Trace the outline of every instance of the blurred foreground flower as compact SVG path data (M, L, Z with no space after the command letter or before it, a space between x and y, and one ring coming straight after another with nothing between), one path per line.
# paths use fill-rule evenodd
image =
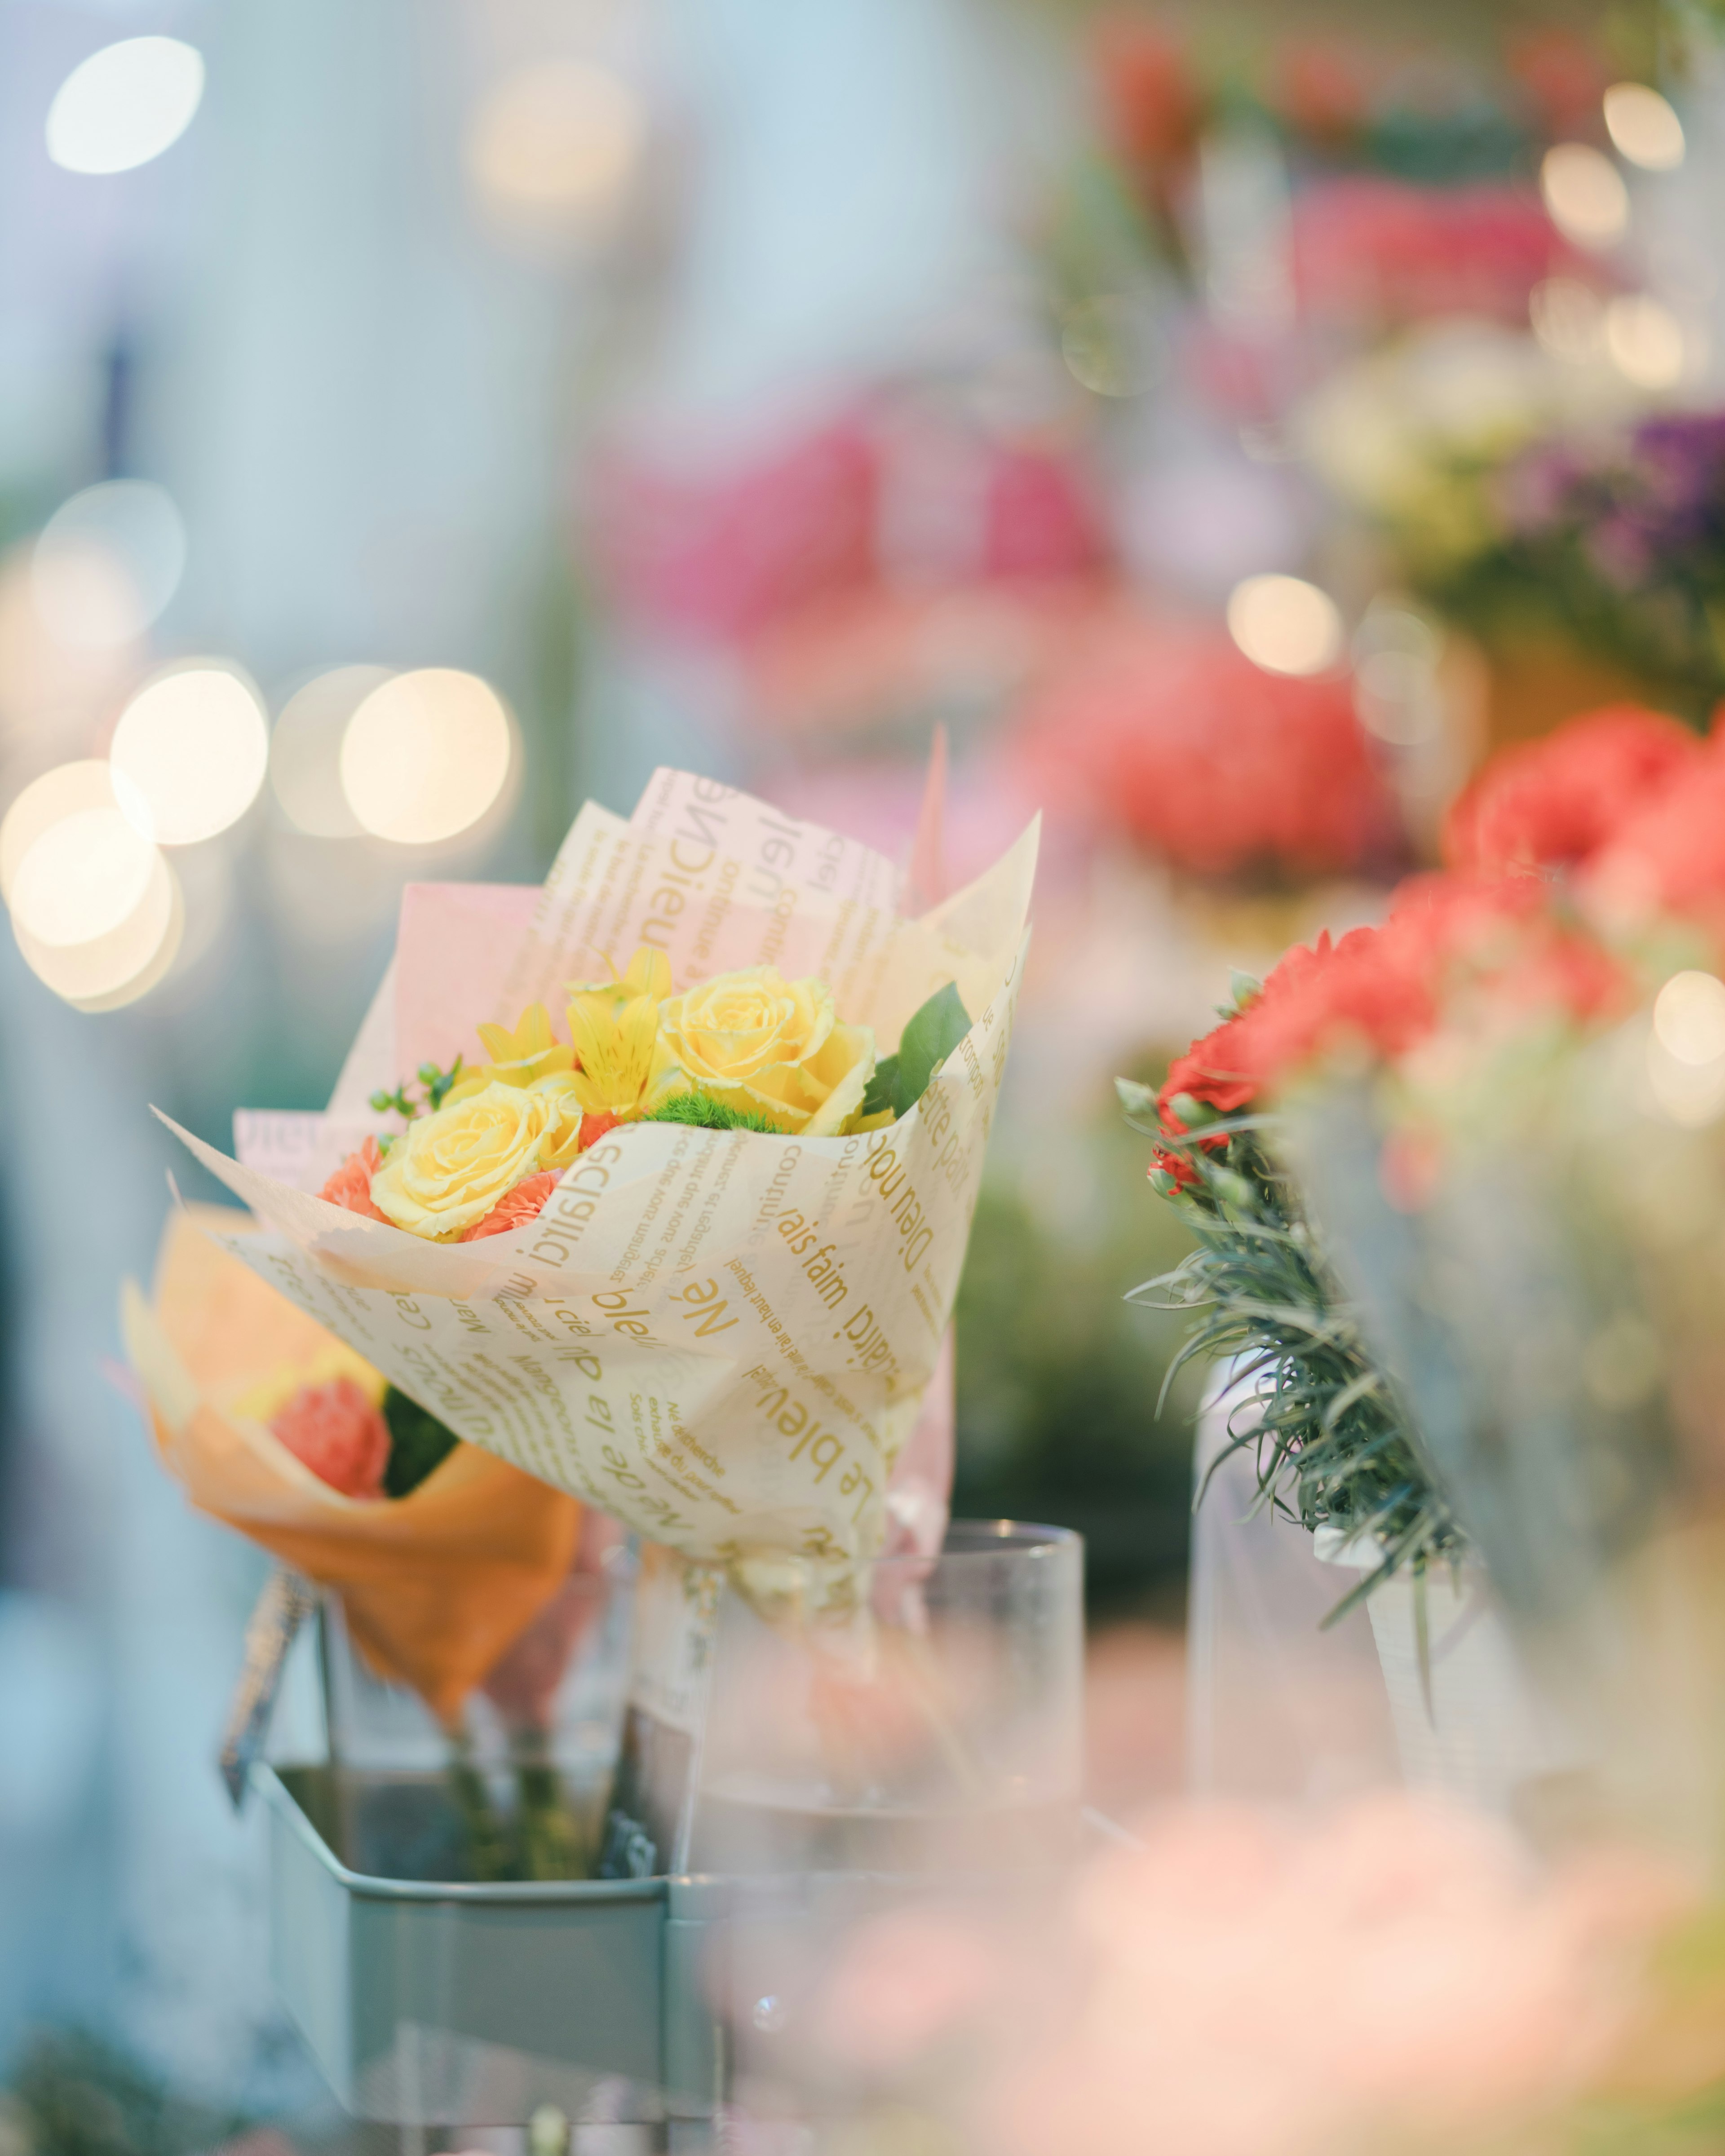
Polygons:
M1622 1852L1599 1852L1541 1869L1506 1830L1459 1810L1399 1793L1364 1799L1315 1825L1242 1807L1189 1808L1145 1823L1142 1845L1096 1860L1050 1922L919 1909L880 1917L855 1937L833 1972L817 2024L818 2047L833 2070L951 2123L961 2148L1002 2156L1286 2156L1458 2145L1553 2114L1604 2070L1634 2021L1651 1947L1684 1899L1670 1874Z

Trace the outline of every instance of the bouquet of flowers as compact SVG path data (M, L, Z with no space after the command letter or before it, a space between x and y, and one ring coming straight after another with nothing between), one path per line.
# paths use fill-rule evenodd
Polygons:
M896 871L877 854L706 780L660 772L629 820L586 807L539 892L416 886L406 896L396 957L324 1115L239 1115L234 1160L182 1132L187 1144L258 1215L260 1232L221 1235L223 1245L453 1432L699 1563L723 1564L763 1608L814 1568L835 1615L853 1607L855 1568L880 1550L889 1523L889 1478L915 1424L946 1333L1004 1060L1034 860L1034 828L978 882L916 920L898 916Z
M552 1758L553 1697L599 1606L583 1569L602 1556L609 1522L502 1460L469 1445L219 1246L241 1219L230 1209L193 1208L169 1216L151 1302L129 1282L121 1298L124 1336L162 1459L194 1506L264 1548L282 1564L260 1604L223 1768L238 1802L249 1760L264 1736L280 1661L309 1600L296 1583L308 1581L338 1602L347 1640L373 1677L416 1692L449 1740L453 1790L467 1832L464 1862L479 1876L569 1876L583 1871L589 1856ZM492 1804L479 1767L471 1708L482 1695L502 1727L519 1803L506 1820Z
M1594 714L1491 763L1450 816L1445 870L1402 886L1383 925L1290 952L1261 986L1243 982L1221 1024L1176 1061L1158 1095L1128 1087L1128 1107L1158 1139L1154 1180L1198 1235L1194 1254L1142 1293L1202 1311L1184 1352L1240 1358L1250 1396L1235 1423L1234 1446L1255 1450L1261 1498L1371 1558L1351 1603L1395 1573L1483 1560L1497 1596L1537 1623L1568 1611L1668 1512L1674 1486L1705 1487L1718 1445L1717 1313L1725 1282L1711 1233L1725 1188L1725 733L1703 743L1672 718L1630 707Z

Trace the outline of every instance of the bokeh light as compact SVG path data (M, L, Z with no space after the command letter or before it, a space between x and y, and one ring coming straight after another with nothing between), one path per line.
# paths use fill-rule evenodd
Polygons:
M1625 293L1604 310L1604 348L1620 372L1643 390L1670 390L1682 380L1687 355L1681 325L1670 308L1641 293Z
M1682 326L1666 306L1645 295L1624 295L1610 301L1604 313L1604 330L1606 351L1621 373L1637 387L1651 391L1671 388L1681 380L1686 370L1686 341Z
M1725 1060L1725 981L1701 970L1685 970L1666 982L1656 998L1654 1011L1654 1031L1661 1047L1680 1062L1698 1067Z
M85 984L80 989L59 987L59 981L74 979L70 961L44 961L48 969L30 961L44 981L80 1011L91 1014L111 1011L137 1001L159 984L182 954L187 913L179 882L172 866L163 860L160 868L167 886L165 904L159 894L152 894L150 907L126 932L116 932L101 962L100 973L110 977L121 974L135 954L147 949L151 953L135 971L126 972L110 986L87 985L98 973L94 953L80 954L76 979Z
M71 646L49 631L39 603L33 545L26 542L0 557L0 739L7 753L20 757L23 774L84 752L112 717L140 674L141 646L136 640L120 644ZM118 594L119 603L128 607L134 603L129 592Z
M1594 249L1609 247L1624 235L1629 223L1628 192L1618 169L1604 153L1586 144L1572 142L1556 145L1545 154L1540 172L1542 192L1548 214L1563 235L1581 246Z
M1378 738L1399 747L1410 747L1430 740L1441 730L1444 713L1437 673L1443 641L1430 623L1407 607L1377 601L1368 610L1353 639L1355 710L1363 726Z
M92 1012L112 1009L136 1000L160 981L178 953L184 926L184 913L177 879L165 860L158 853L133 913L105 934L80 944L54 945L43 942L15 912L13 921L14 938L30 968L50 990L82 1010ZM74 846L59 850L62 867L71 872L77 868Z
M477 191L490 207L504 213L552 221L582 220L608 209L620 195L634 168L646 128L640 102L629 86L605 69L573 60L549 60L520 69L494 85L480 102L465 141L467 169Z
M69 817L92 810L117 808L110 767L105 759L85 759L63 764L43 774L19 793L0 823L0 896L9 906L21 862L38 840L55 824Z
M237 669L221 660L195 659L155 675L128 704L116 728L110 750L116 797L124 813L145 837L161 844L190 844L213 837L243 816L264 783L268 759L268 731L261 701L253 684Z
M393 677L392 669L360 665L336 668L320 674L294 693L279 715L271 735L270 767L272 788L286 819L300 832L316 838L356 837L363 830L343 793L341 767L341 745L348 722L367 696Z
M1702 1127L1725 1113L1725 981L1700 970L1686 970L1668 979L1656 998L1645 1045L1645 1069L1654 1106L1668 1120L1683 1127Z
M1121 295L1102 295L1075 303L1061 319L1060 353L1072 377L1093 393L1112 398L1131 398L1142 394L1154 385L1163 369L1163 351L1153 317L1145 304Z
M43 944L62 949L90 943L118 928L138 911L160 856L116 806L95 806L59 817L37 837L21 858L13 884L10 903L16 923Z
M475 824L499 797L509 775L513 753L511 721L494 690L474 675L453 670L426 669L396 675L362 701L347 726L341 751L341 783L349 806L365 831L401 844L428 845L451 839Z
M1605 90L1603 102L1605 123L1614 146L1625 158L1645 169L1664 172L1676 169L1683 161L1686 147L1684 131L1677 113L1665 97L1648 85L1621 81Z
M1343 624L1335 603L1319 588L1302 579L1282 574L1264 574L1246 578L1235 588L1227 604L1227 624L1235 643L1248 658L1267 670L1300 676L1321 672L1335 663L1342 649Z
M45 121L48 154L56 164L71 172L93 175L117 173L139 167L162 153L183 133L197 110L204 88L204 64L198 50L182 41L159 35L122 40L92 54L64 80L52 102Z
M0 884L11 910L14 938L30 968L55 993L85 1010L113 1009L148 991L172 963L184 924L177 882L163 856L119 809L107 764L86 759L47 773L19 796L0 825Z
M36 543L32 559L32 592L44 624L55 639L71 648L100 648L122 644L140 636L163 612L180 584L186 561L186 530L177 507L165 489L146 481L122 480L100 484L72 497L47 523Z

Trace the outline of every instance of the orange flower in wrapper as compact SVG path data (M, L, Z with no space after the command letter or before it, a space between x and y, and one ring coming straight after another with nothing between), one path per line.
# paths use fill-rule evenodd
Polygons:
M244 1219L227 1209L195 1208L170 1216L159 1257L153 1309L130 1284L122 1301L126 1349L144 1388L161 1456L195 1507L236 1529L341 1599L351 1636L379 1676L412 1686L445 1725L560 1590L575 1556L583 1506L491 1455L460 1444L407 1496L383 1501L376 1447L381 1378L208 1237L205 1229L233 1235Z
M343 1495L359 1499L381 1499L390 1451L390 1433L380 1407L351 1376L340 1376L322 1383L307 1383L271 1418L268 1427L282 1445L324 1482Z

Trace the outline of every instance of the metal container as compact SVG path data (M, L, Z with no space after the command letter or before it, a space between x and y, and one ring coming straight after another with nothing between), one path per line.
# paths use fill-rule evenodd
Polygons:
M674 1878L476 1884L370 1876L342 1865L320 1829L355 1816L352 1791L340 1810L328 1767L254 1767L252 1780L270 1817L272 1971L282 1998L342 2107L360 2119L410 2127L522 2126L545 2104L605 2129L578 2129L575 2147L703 2148L732 2083L733 2027L740 2019L767 2056L798 2041L795 1997L809 1945L916 1890L914 1882L860 1874L814 1874L772 1879ZM408 1779L373 1787L367 1797L413 1834L415 1817L434 1807L435 1791Z
M373 1876L347 1867L319 1829L334 1820L336 1794L327 1767L255 1768L253 1781L270 1816L272 1969L280 1994L340 2102L356 2118L408 2125L519 2124L547 2102L576 2118L598 2112L614 2121L658 2122L666 2117L665 1941L670 1882L664 1879L472 1884ZM426 1792L408 1781L375 1794L409 1814ZM692 2056L712 2057L711 2033L692 2032Z
M988 1900L1029 1891L1070 1856L1080 1813L1076 1763L1054 1792L1011 1787L1034 1832L1035 1861L1001 1873L998 1852L973 1854L979 1869L889 1875L867 1870L875 1845L850 1856L850 1867L613 1879L473 1880L459 1776L403 1753L358 1763L254 1766L251 1777L270 1819L272 1968L279 1992L339 2102L356 2118L408 2128L522 2127L545 2105L578 2122L577 2150L706 2149L735 2082L795 2084L805 2051L801 2019L821 1954L869 1913L927 1892L932 1877ZM1076 1759L1081 1562L1076 1537L1002 1523L964 1532L987 1541L947 1569L989 1589L959 1598L965 1621L1009 1644L1024 1625L1034 1680L1015 1689L1040 1714L997 1712L978 1739L1025 1727L1066 1737L1052 1751ZM1008 1579L1059 1574L1054 1614L1045 1594L996 1592L1002 1567ZM945 1609L925 1563L930 1641L939 1649Z

